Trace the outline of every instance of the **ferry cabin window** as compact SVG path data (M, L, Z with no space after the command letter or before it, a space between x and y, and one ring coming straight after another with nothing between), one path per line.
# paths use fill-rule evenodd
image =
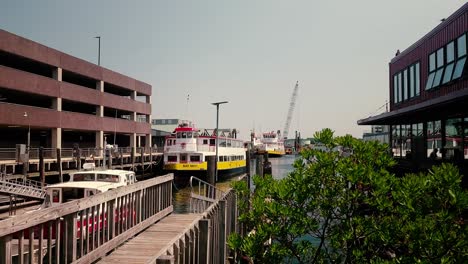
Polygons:
M190 161L193 162L200 162L201 158L200 160L200 156L190 156Z
M80 199L84 198L84 189L80 188L72 187L74 188L63 188L62 191L62 203L64 203L73 200Z
M192 134L193 136L192 132L187 132L187 138L192 138Z
M171 155L169 155L168 158L168 162L177 162L177 156Z
M188 161L187 160L187 156L185 155L181 155L180 159L181 161L182 162Z
M210 139L210 145L213 146L217 143L216 142L215 139Z
M167 145L169 146L173 145L171 144L172 142L172 140L168 139L170 140L167 140Z
M119 182L119 178L118 175L102 174L98 174L97 177L98 181L109 182Z
M95 181L95 174L93 173L80 174L82 173L78 174L75 174L73 177L73 181Z
M204 145L207 145L208 144L208 140L206 139L204 139L203 142Z

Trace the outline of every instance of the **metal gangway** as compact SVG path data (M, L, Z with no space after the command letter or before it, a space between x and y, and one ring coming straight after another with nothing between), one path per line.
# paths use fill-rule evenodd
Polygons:
M13 195L20 197L36 199L41 200L45 198L46 194L45 190L42 186L40 182L27 179L7 179L4 177L0 177L0 194Z
M190 180L190 186L191 190L190 201L190 205L189 203L191 213L201 213L205 211L209 207L224 197L226 193L217 188L213 185L198 178L191 175Z

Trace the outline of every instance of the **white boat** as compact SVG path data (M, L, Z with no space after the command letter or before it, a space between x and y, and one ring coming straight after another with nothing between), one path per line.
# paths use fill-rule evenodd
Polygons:
M166 137L164 152L164 169L168 171L177 172L192 172L199 171L206 172L207 168L207 156L216 156L216 131L205 129L201 131L190 125L186 124L182 124L176 128L171 136ZM217 166L219 171L229 173L242 172L246 166L246 150L244 147L244 141L236 138L237 134L236 130L229 131L225 130L220 130L219 136L218 157L219 155Z
M83 164L86 170L73 173L70 174L70 180L67 182L49 185L45 189L47 194L45 201L42 207L52 207L69 201L88 197L100 193L131 184L136 182L135 172L122 170L92 170L95 166L85 166L89 164Z
M257 153L261 154L266 153L268 153L269 157L277 157L285 155L285 150L284 143L283 139L280 138L281 133L278 130L277 132L271 131L272 132L268 132L262 133L260 140L260 144L256 147Z

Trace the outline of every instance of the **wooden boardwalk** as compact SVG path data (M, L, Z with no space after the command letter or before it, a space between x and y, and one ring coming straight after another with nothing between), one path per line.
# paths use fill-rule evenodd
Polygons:
M191 229L202 218L202 214L171 214L148 228L144 231L117 248L112 253L98 261L98 263L110 264L123 263L155 263L157 258L162 255L166 255L166 252L172 250L172 246L180 237Z

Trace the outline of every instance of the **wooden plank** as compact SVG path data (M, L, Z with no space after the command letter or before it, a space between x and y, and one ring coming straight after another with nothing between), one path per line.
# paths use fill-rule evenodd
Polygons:
M174 256L165 255L163 256L158 257L157 262L156 260L156 264L173 264L175 263L175 259Z
M173 180L173 174L170 174L158 177L140 182L120 188L94 195L92 197L68 202L54 207L39 210L32 214L26 214L3 220L0 226L0 237L40 224L51 220L71 214L90 207L98 205L102 203L128 194L146 188L166 182L169 182Z
M129 231L117 236L101 246L101 247L81 258L72 263L90 263L103 256L108 252L114 249L128 239L134 236L151 225L155 222L161 219L169 214L173 211L173 207L171 206L158 213L147 219L141 223L131 228Z

